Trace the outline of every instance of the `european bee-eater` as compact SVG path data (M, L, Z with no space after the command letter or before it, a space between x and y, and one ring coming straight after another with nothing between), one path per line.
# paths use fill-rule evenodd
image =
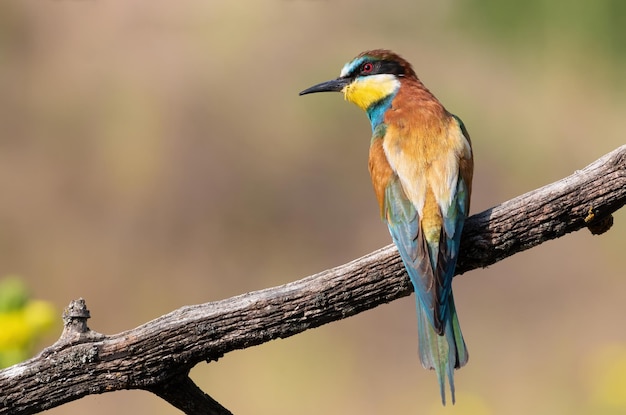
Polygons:
M417 306L420 361L425 368L434 369L438 378L442 401L445 406L445 377L448 377L453 404L455 400L453 370L467 364L468 355L455 308L451 286L459 251L460 239L465 219L468 215L473 171L473 157L470 138L461 120L447 111L434 95L419 80L410 63L389 50L371 50L360 54L344 66L338 78L324 82L302 91L299 95L329 91L341 91L345 99L365 110L370 120L373 133L369 153L369 170L382 217L387 224L415 290Z

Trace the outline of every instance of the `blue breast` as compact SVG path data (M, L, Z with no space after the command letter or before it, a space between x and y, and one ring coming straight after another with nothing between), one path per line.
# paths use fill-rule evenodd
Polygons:
M393 93L379 101L372 104L366 111L371 124L372 129L373 133L379 125L383 123L384 119L384 115L387 110L391 107L391 104L396 94L397 93Z

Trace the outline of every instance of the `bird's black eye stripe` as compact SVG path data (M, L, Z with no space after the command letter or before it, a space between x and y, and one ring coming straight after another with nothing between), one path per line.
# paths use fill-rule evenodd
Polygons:
M398 63L393 61L379 61L379 64L375 70L377 73L382 74L405 75L405 71L403 67Z
M391 74L399 76L405 75L405 71L403 66L396 62L392 61L380 60L381 61L367 62L356 69L352 76L364 75L365 76L369 75L382 74ZM373 64L373 67L369 66Z

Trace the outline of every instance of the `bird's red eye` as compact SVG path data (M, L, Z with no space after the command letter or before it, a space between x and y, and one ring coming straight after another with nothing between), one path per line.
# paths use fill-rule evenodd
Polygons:
M370 73L373 69L373 64L369 62L367 62L362 65L361 70L362 73Z

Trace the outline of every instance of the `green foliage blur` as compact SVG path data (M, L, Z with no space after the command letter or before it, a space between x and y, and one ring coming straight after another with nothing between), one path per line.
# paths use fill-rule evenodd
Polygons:
M530 53L536 57L567 56L582 69L591 68L601 60L611 64L606 68L611 82L623 88L626 83L623 73L626 66L626 2L619 0L599 0L595 1L575 0L570 1L556 0L531 0L520 2L509 0L464 0L459 2L455 21L464 29L480 38L499 47L509 48L513 52Z
M592 47L596 49L600 45L602 54L618 63L623 59L626 52L626 45L623 41L626 35L626 3L620 0L599 0L592 2L581 0L564 1L536 0L529 0L522 3L510 0L462 0L458 8L458 15L463 17L464 27L476 32L481 31L500 43L515 41L515 47L528 47L533 40L550 38L557 35L569 38L585 49Z
M31 357L35 350L38 340L52 329L57 316L57 312L51 303L44 301L31 299L29 295L23 279L15 276L9 276L0 279L0 368L7 367Z

